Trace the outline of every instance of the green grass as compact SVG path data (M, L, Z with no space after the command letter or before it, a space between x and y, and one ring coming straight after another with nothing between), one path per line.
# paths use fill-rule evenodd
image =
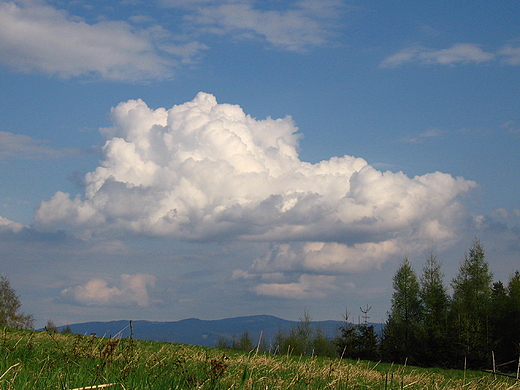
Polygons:
M340 390L355 389L502 389L520 389L520 384L513 379L501 377L494 378L490 374L467 371L427 369L369 362L312 357L277 356L264 354L246 353L177 344L86 336L17 330L0 328L0 389L85 389L90 388L111 389L233 389L242 390L263 389L336 389Z

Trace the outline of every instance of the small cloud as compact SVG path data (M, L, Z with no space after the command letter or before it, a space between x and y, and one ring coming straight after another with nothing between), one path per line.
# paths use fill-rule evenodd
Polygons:
M505 222L499 221L496 219L497 213L494 213L494 216L488 215L477 215L472 217L473 221L474 228L482 232L487 235L507 232L509 230L508 226ZM502 220L504 219L502 215L499 214L499 218Z
M48 141L38 140L25 135L2 131L0 131L0 160L9 158L28 159L53 159L88 153L89 151L85 149L75 148L67 148L59 149L53 148L47 145Z
M506 64L516 66L516 65L520 65L520 47L514 47L510 45L507 45L500 49L498 53L502 57L502 61Z
M509 214L507 210L503 208L498 208L494 210L493 211L491 215L493 218L497 218L506 219L509 217Z
M196 62L196 59L203 50L207 50L210 48L204 44L197 41L190 41L192 42L183 43L171 44L173 43L163 44L160 46L162 50L170 54L180 57L183 64L190 64Z
M245 279L251 279L255 278L255 275L251 274L248 272L244 270L237 269L232 272L231 280Z
M312 275L305 274L300 276L297 282L289 283L263 283L251 288L257 295L271 296L292 299L299 299L320 298L327 297L327 290L335 290L338 288L334 284L336 276Z
M106 239L105 240L99 241L94 242L92 247L90 248L90 252L96 255L102 254L107 255L114 255L125 256L130 254L131 252L127 245L123 241Z
M434 38L443 35L443 34L444 33L437 29L432 26L426 24L422 24L418 26L418 28L419 34L423 37L430 38Z
M0 216L0 233L19 233L23 230L28 227L20 223L11 221L4 217Z
M358 243L351 246L334 242L307 242L303 244L273 244L270 250L263 256L255 260L250 270L251 274L300 271L336 274L345 274L363 271L378 267L391 256L402 251L394 239L386 242L374 243Z
M509 121L499 126L502 128L506 129L508 132L509 133L513 134L520 135L520 127L517 122L513 121Z
M402 50L399 52L385 59L380 65L382 67L396 67L415 60L418 55L423 48L415 47L411 47Z
M418 144L423 143L428 139L435 138L443 136L446 132L438 129L437 128L433 128L416 135L410 135L402 139L402 141L407 143Z
M470 44L464 43L462 44L456 44L447 49L435 50L419 46L407 48L387 58L381 63L380 67L397 67L407 63L451 65L470 63L481 63L490 61L495 58L495 54L491 53L485 52L476 44Z
M62 290L61 295L66 301L77 304L88 306L121 307L130 306L149 306L151 302L148 292L147 286L155 287L156 276L145 274L138 274L134 275L122 274L120 278L120 287L110 287L106 279L96 278L89 280L86 284Z
M490 216L491 218L504 220L513 219L520 217L520 210L515 208L510 210L508 210L504 208L498 208L494 209Z

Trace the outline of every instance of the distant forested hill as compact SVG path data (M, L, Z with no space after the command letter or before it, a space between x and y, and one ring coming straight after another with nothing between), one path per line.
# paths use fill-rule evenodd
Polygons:
M134 339L171 342L214 347L219 337L238 337L243 333L247 331L254 343L258 341L261 333L264 340L271 342L279 331L289 331L299 321L291 321L268 315L259 315L215 320L186 319L178 321L162 322L140 320L132 321L132 330ZM98 336L115 336L120 333L122 337L130 337L130 320L119 320L106 322L91 322L68 325L73 333L89 335L94 333ZM312 326L320 327L324 334L330 337L335 337L338 329L345 322L341 321L327 320L329 321L313 321ZM382 324L374 324L376 332L380 332ZM66 326L62 326L57 328L61 331Z

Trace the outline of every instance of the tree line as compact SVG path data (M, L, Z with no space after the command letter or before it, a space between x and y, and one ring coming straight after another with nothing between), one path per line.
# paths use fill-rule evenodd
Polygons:
M515 370L518 363L520 345L520 271L513 272L506 286L502 281L494 282L481 242L476 239L462 261L458 275L451 281L451 295L443 282L443 275L440 264L435 255L431 252L423 268L421 276L417 276L411 265L409 259L405 258L393 278L393 293L389 315L381 340L381 355L384 360L429 366L481 368L492 367L494 356L495 362L515 362Z
M491 368L494 360L496 364L510 362L512 371L517 369L520 350L520 271L513 272L506 285L501 281L494 282L481 242L476 239L462 261L457 276L451 281L449 294L437 256L432 252L428 255L421 274L417 275L408 258L404 258L393 278L393 289L390 312L380 335L368 321L370 306L361 309L363 321L357 324L350 321L348 310L345 316L345 321L335 337L328 337L318 328L312 327L308 313L288 332L279 332L269 346L265 340L255 346L247 332L231 341L222 338L216 343L218 347L246 350L255 350L284 354L329 356L448 368Z

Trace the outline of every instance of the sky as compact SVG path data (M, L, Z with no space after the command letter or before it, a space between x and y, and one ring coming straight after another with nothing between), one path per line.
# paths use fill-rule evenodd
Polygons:
M57 325L121 319L172 321L188 318L216 319L265 313L296 321L306 311L314 320L342 319L347 310L354 321L368 305L371 322L385 322L390 307L393 276L405 256L419 275L430 251L441 261L447 288L476 237L482 243L495 280L506 281L520 266L520 2L475 1L289 0L124 0L120 1L0 0L0 273L9 278L22 303L22 311L34 315L36 328L51 320Z

